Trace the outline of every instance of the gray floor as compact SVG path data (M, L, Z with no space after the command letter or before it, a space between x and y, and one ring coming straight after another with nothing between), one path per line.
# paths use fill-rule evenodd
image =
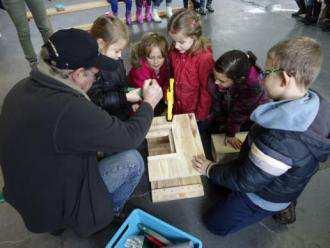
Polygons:
M137 206L202 239L205 247L234 247L263 247L280 248L284 247L315 248L330 248L330 198L328 193L330 186L330 169L318 171L301 196L297 208L297 221L292 225L285 227L277 226L270 218L254 225L236 234L223 238L211 234L203 226L201 219L202 212L215 201L210 193L208 197L156 204L151 204L149 194L132 199L131 203ZM256 1L242 0L213 1L217 12L204 18L205 34L212 39L215 58L229 49L253 50L259 58L259 64L263 64L267 50L276 42L285 38L304 35L317 39L322 45L325 56L323 68L317 81L313 87L322 93L326 98L330 99L330 87L328 83L330 79L330 34L322 32L317 26L306 27L290 17L290 12L296 8L293 0L288 1L280 0L273 1L267 0ZM70 231L65 232L63 236L58 238L45 234L37 235L27 231L20 217L7 203L0 205L0 248L15 247L35 247L99 247L104 240L102 235L92 239L79 239ZM18 42L16 32L9 18L5 12L0 12L0 32L2 36L0 40L0 105L2 105L3 99L11 87L19 80L27 76L29 69ZM103 13L106 9L98 9L78 13L51 17L55 29L64 28L91 22L96 16ZM165 33L166 21L160 24L146 24L132 27L133 41L137 40L144 32L154 30ZM31 26L32 39L36 49L41 46L41 38L33 22ZM67 0L65 4L91 1L89 0ZM175 0L173 6L181 6L181 1ZM47 2L48 6L60 1ZM0 187L4 183L0 175ZM278 7L283 8L280 12Z

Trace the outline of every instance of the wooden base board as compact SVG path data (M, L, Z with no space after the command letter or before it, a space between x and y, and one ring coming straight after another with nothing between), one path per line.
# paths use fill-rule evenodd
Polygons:
M159 202L175 200L188 198L199 197L204 196L204 192L203 185L201 184L196 184L192 185L180 186L168 188L154 189L151 193L152 195L152 201L155 202Z
M226 145L225 142L225 134L213 134L212 137L212 152L213 158L217 161L219 161L221 157L225 154L232 154L239 153L239 150L234 149L230 144ZM245 141L247 134L247 132L241 132L236 134L236 137L243 142Z

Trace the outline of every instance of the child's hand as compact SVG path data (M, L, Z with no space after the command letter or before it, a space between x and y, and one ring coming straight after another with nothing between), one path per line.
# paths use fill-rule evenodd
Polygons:
M135 103L137 104L133 104L131 107L133 111L134 112L135 112L139 109L140 105L141 104Z
M235 149L238 150L240 150L243 143L238 139L235 137L227 137L226 135L225 142L227 146L229 142L229 144Z
M208 160L203 156L194 156L193 161L192 159L194 169L195 169L200 173L205 176L208 176L208 172L210 169L215 163L211 162L213 161Z
M128 102L138 102L142 100L140 96L139 97L139 93L141 90L142 89L138 88L136 89L135 89L127 93L126 92L126 97Z

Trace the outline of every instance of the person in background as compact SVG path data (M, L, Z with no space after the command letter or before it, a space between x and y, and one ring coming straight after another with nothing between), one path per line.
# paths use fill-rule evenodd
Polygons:
M20 43L24 53L26 59L29 63L30 67L33 68L37 65L38 61L31 39L28 19L26 13L27 10L26 5L27 5L31 12L34 20L43 38L44 42L46 42L52 34L53 30L49 20L47 16L46 9L45 5L43 0L3 0L3 4L8 13L12 20L16 28Z
M132 0L125 0L126 8L125 19L126 17L126 23L127 25L131 25L132 23L131 14L132 4ZM118 0L107 0L111 7L112 14L117 17L118 15Z
M155 33L148 33L144 35L140 41L134 45L131 54L131 59L132 67L129 73L129 82L131 86L138 88L142 88L144 81L148 79L155 79L162 88L164 97L166 96L166 91L168 87L170 76L170 68L167 57L168 55L168 50L169 50L167 41L165 37L159 34ZM161 115L164 111L166 106L164 100L157 105L154 112L155 116Z
M206 10L208 11L209 13L213 13L215 11L212 6L212 0L207 0L206 3L206 9L205 11L205 0L199 0L198 4L198 8L196 10L199 14L204 15L206 15L207 14Z
M300 20L306 25L314 25L318 22L322 7L322 0L310 0L306 2L306 14L304 18Z
M125 92L129 85L123 60L121 58L122 53L129 44L130 41L127 27L119 18L109 14L101 16L95 20L90 31L91 35L97 40L100 53L117 61L118 63L118 69L109 71L105 70L100 70L96 77L97 79L88 92L88 94L92 101L110 114L124 120L128 119L129 115L132 111L132 106L135 102L139 102L141 100L137 90L129 92Z

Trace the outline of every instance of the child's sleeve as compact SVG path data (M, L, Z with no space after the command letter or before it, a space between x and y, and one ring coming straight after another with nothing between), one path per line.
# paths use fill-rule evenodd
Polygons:
M238 95L236 98L230 113L228 117L227 123L226 134L229 137L234 137L237 132L239 132L242 124L249 120L251 114L253 110L253 108L256 108L258 104L258 99L260 98L259 93L258 93L253 89L242 89L242 90Z
M198 69L199 89L199 98L197 103L196 116L197 120L200 121L204 121L208 116L212 103L212 98L210 94L208 85L209 77L213 70L214 65L214 61L212 55L212 53L208 53L201 57L201 58L198 65Z
M224 165L216 165L211 168L209 172L209 178L216 183L224 186L232 190L246 193L250 193L259 191L273 181L275 178L280 176L287 172L292 166L293 162L289 155L277 151L286 151L288 145L283 141L271 135L264 134L254 141L249 150L243 158L239 160L235 160L237 164L232 163L228 166Z
M143 86L143 82L147 79L145 75L144 74L140 72L139 68L134 68L132 67L129 73L128 78L129 84L133 87L138 88L142 88Z

